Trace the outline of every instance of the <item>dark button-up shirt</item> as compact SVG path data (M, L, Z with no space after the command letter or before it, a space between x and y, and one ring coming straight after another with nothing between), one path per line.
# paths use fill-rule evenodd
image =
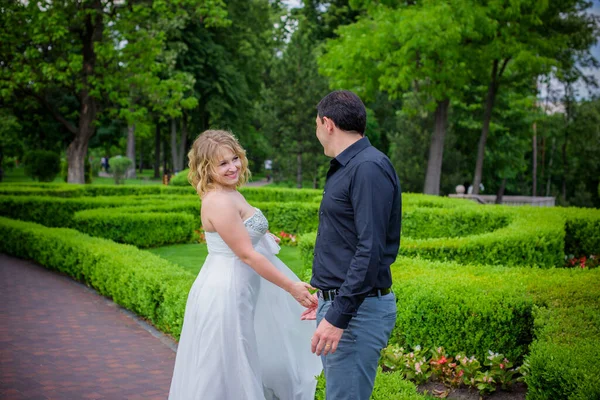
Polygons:
M389 288L392 283L390 266L395 260L399 249L401 222L401 190L399 180L389 159L382 153L371 145L369 139L364 137L346 149L331 161L324 189L319 214L319 225L314 255L311 285L321 290L340 289L325 317L328 322L339 328L345 329L368 293L375 289Z

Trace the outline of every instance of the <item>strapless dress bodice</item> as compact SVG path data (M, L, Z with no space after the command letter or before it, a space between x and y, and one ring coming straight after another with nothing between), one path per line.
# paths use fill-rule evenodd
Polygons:
M250 236L253 246L256 246L267 232L269 227L267 219L259 209L255 208L254 214L243 222ZM215 254L235 256L234 252L229 247L217 232L205 232L205 236L209 254Z

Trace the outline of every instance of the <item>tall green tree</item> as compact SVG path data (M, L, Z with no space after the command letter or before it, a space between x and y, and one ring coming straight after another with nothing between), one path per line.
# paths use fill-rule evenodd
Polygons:
M378 91L383 91L393 98L397 98L407 91L415 91L424 93L419 98L426 101L425 108L434 112L433 131L430 141L427 169L424 186L424 193L439 195L443 155L451 99L459 96L469 76L465 61L467 56L463 51L463 43L478 38L479 33L476 28L482 20L477 8L473 8L471 2L458 0L448 1L425 0L411 5L387 6L378 2L364 2L363 6L367 7L367 14L353 24L339 28L339 38L329 41L324 56L320 58L321 71L330 78L333 86L342 86L354 89L368 99L372 99Z
M107 104L119 104L121 96L120 86L131 76L124 71L138 59L146 62L143 69L158 74L163 65L147 55L163 47L165 37L160 26L168 27L169 22L193 17L202 18L205 24L217 24L224 20L226 13L220 0L190 0L138 2L133 1L105 2L98 0L63 0L36 2L10 2L0 10L0 40L3 44L0 51L0 59L3 67L0 72L0 93L6 99L30 96L46 107L53 117L63 125L73 138L67 149L67 157L69 165L68 178L69 183L84 183L84 162L90 138L94 135L98 116ZM69 93L77 100L77 109L66 111L56 108L50 100L51 94L56 92ZM148 21L157 21L156 36L145 37L146 46L127 40L128 37L142 40L135 34L141 26L147 26ZM126 51L135 46L136 51Z
M566 59L588 57L590 46L594 43L598 30L597 18L583 11L591 5L585 0L505 0L483 1L479 0L487 18L483 21L484 35L481 40L471 42L468 47L473 65L472 70L483 78L487 76L488 86L483 112L483 123L478 145L477 158L473 176L473 193L478 194L482 177L486 143L489 132L495 100L501 87L509 86L513 81L519 81L526 77L533 79L538 75L550 72L551 67L559 65Z
M328 92L327 80L319 75L316 61L315 44L318 40L315 21L304 13L293 18L299 23L297 27L279 58L274 61L270 74L270 83L265 91L266 105L263 115L262 131L269 137L277 155L275 161L279 171L284 173L286 178L293 176L297 187L302 187L305 176L314 177L319 175L318 165L323 163L322 148L315 136L316 103ZM313 185L317 182L313 180Z

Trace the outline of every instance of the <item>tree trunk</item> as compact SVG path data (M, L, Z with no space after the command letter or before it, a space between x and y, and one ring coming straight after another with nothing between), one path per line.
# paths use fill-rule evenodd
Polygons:
M179 161L177 151L178 146L177 145L177 130L176 121L173 117L173 119L171 119L171 149L173 172L177 172L179 164Z
M499 60L494 60L491 79L489 84L485 107L482 131L479 142L478 149L475 172L474 173L474 178L472 186L472 194L479 194L479 188L481 183L484 158L485 154L485 148L491 120L492 111L497 90L497 80L496 82Z
M168 162L167 149L168 145L166 137L164 137L162 142L163 168L163 175L166 174L170 174L170 172L168 166Z
M546 196L550 196L551 182L552 169L553 159L554 152L556 148L556 139L552 137L552 145L550 153L548 165L547 170L547 177L546 192Z
M0 182L4 181L3 180L4 172L2 165L3 167L3 163L4 153L3 149L0 145Z
M85 6L91 10L87 15L80 36L82 47L82 84L78 96L80 104L80 111L77 129L70 129L75 135L74 139L69 145L67 149L68 170L67 183L85 184L85 174L84 167L89 141L95 132L94 124L98 111L97 101L90 93L91 89L90 78L94 75L96 58L94 43L102 41L103 24L102 1L95 0L90 4ZM70 124L62 117L56 118L69 128Z
M297 153L297 188L302 188L302 153Z
M128 158L132 160L132 164L126 172L125 177L128 179L136 178L136 160L135 137L135 124L132 123L128 125L127 136L127 149L126 154Z
M87 154L89 138L90 134L83 133L76 136L74 140L69 145L67 149L67 155L68 169L67 182L77 184L85 184L85 172L84 170L85 158ZM93 126L89 128L93 133Z
M142 174L143 172L143 144L142 140L140 140L139 147L139 173Z
M501 185L497 193L496 199L495 202L497 204L502 204L503 200L503 197L505 190L507 178L503 178Z
M435 126L430 145L428 163L424 187L424 194L439 195L441 173L442 167L444 144L448 116L449 100L447 99L437 102L435 113Z
M160 176L160 155L161 151L160 138L160 124L158 120L156 121L155 138L155 149L154 172L154 178L159 180Z
M533 124L533 167L532 165L533 173L532 192L532 196L535 197L537 196L537 127L535 121Z
M503 59L501 67L499 58L493 61L491 77L486 100L482 132L478 147L478 151L472 191L473 194L479 194L480 186L482 178L482 174L485 151L485 147L489 130L494 103L500 84L500 80L511 58L507 58Z
M565 133L565 141L563 145L562 146L562 153L563 171L562 182L561 195L563 202L563 204L566 204L567 191L566 182L568 171L567 147L567 136Z
M181 137L179 149L179 171L185 170L186 166L185 160L186 162L187 139L187 130L186 117L184 113L181 122Z

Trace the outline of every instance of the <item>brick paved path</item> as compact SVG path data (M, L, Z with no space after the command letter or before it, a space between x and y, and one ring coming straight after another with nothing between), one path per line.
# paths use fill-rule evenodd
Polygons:
M105 298L69 278L45 269L37 264L0 254L0 400L23 399L162 399L167 398L175 358L174 343Z

